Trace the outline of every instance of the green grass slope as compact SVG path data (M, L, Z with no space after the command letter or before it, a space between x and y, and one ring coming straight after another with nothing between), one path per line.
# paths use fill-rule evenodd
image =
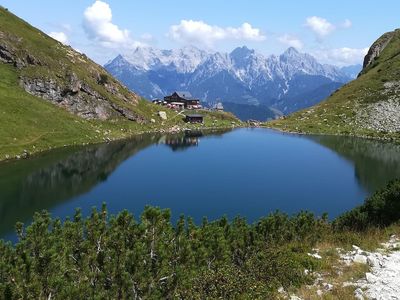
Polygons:
M332 94L327 100L311 108L295 113L284 119L270 122L267 126L286 131L305 133L352 135L385 138L399 140L400 136L400 36L400 29L385 34L373 44L365 60L364 68L359 77Z
M177 125L183 126L182 116L172 111L154 105L129 91L102 68L83 55L60 43L23 21L0 6L0 161L17 157L25 157L29 154L67 145L94 143L123 138L139 133L164 129ZM79 103L96 111L96 97L110 110L106 118L85 118L75 106L68 107L63 99L54 100L45 95L41 97L31 92L29 94L21 81L29 82L47 82L67 93L70 101ZM224 113L205 113L205 123L202 127L226 127L238 121L234 116ZM159 110L165 110L169 120L163 120L156 115ZM78 85L77 91L71 85L70 74L74 74L75 80L72 85ZM91 97L90 93L96 95Z
M135 105L140 98L135 94L130 92L117 81L110 76L102 67L96 64L84 55L77 52L70 47L62 44L27 23L3 8L0 8L0 61L14 65L16 73L21 81L31 82L35 80L40 80L44 82L53 82L55 86L62 88L67 95L69 82L72 75L76 78L77 83L84 85L86 89L93 93L96 93L97 98L104 97L111 103L135 112ZM80 91L70 91L76 94L76 98L82 94ZM88 96L85 101L93 101ZM137 113L144 113L138 110Z

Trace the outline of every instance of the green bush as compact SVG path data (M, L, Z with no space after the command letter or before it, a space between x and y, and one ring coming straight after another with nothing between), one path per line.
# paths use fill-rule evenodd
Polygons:
M62 222L58 219L52 219L48 212L36 213L31 225L25 228L21 224L17 225L18 242L14 245L0 241L0 299L46 299L50 297L54 299L133 299L137 298L156 299L187 298L194 299L237 299L269 299L278 286L297 286L309 280L303 270L315 268L315 260L306 255L319 239L327 225L325 220L316 219L311 213L302 212L292 217L278 212L262 219L254 225L248 224L245 219L238 217L230 221L225 217L209 223L205 218L201 225L197 225L189 218L181 217L174 227L170 221L170 211L148 206L142 214L140 221L136 221L132 215L125 210L116 216L109 217L105 205L101 211L94 210L85 220L78 209L73 218Z
M400 220L400 180L390 182L385 188L378 191L366 200L364 204L346 213L345 213L334 221L334 228L342 230L355 230L359 231L367 229L369 227L386 227Z

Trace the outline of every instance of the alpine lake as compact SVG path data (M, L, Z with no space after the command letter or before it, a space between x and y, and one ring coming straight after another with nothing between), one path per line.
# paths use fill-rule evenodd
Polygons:
M301 135L286 134L262 128L254 129L242 128L229 131L220 131L204 133L192 131L173 135L154 134L137 136L128 140L81 147L69 147L51 151L26 160L13 161L0 164L0 239L15 240L14 227L17 221L29 224L35 211L48 210L53 217L65 218L74 215L75 208L81 208L84 215L90 214L93 207L101 208L103 201L107 204L108 211L113 215L126 208L138 218L146 205L171 209L173 222L182 214L192 217L198 224L205 217L212 220L226 215L230 219L238 215L246 217L250 223L278 209L291 215L305 209L319 216L326 212L331 219L362 203L364 199L392 179L400 178L400 145L365 139L350 137Z

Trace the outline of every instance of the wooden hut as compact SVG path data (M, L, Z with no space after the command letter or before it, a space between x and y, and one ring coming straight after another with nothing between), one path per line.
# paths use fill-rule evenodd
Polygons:
M202 123L204 122L204 118L203 115L197 114L189 114L191 115L186 115L185 118L185 122L190 123Z

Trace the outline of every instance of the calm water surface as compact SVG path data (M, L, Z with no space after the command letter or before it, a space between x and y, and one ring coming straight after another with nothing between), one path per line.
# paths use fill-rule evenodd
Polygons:
M245 216L251 222L277 209L291 214L303 210L310 210L320 215L326 211L331 218L362 203L365 197L392 179L400 177L400 145L355 138L324 136L300 136L279 133L264 129L238 129L233 131L209 135L193 134L182 134L174 136L153 135L137 137L128 141L78 148L57 150L29 160L0 164L0 238L13 239L13 226L18 221L29 223L34 212L44 209L50 210L53 216L64 217L73 215L75 207L80 207L86 215L94 205L99 208L104 201L112 214L126 208L138 216L146 204L171 209L174 220L181 214L190 215L198 222L206 215L210 220L226 215L231 218L237 215Z

